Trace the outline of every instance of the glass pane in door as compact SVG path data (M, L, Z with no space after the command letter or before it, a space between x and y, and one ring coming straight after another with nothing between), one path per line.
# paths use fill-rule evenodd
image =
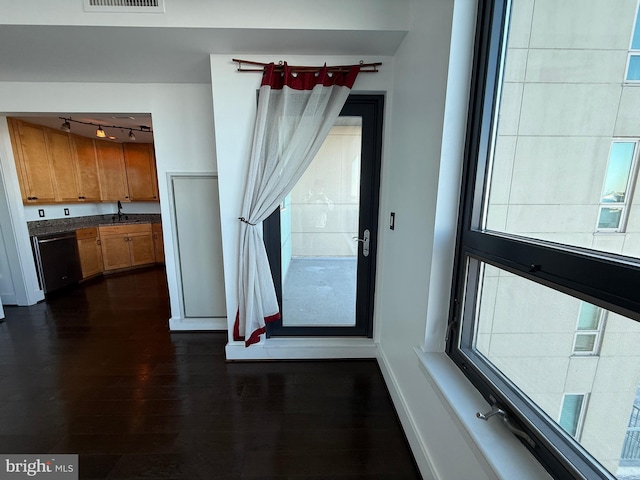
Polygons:
M282 316L284 326L355 326L356 282L358 244L357 240L360 203L360 189L362 122L361 117L339 117L312 163L281 206Z

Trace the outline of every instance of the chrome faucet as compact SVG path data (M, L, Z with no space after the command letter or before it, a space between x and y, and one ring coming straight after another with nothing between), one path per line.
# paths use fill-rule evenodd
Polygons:
M117 209L118 209L117 213L118 217L118 221L121 221L122 215L123 217L122 209L122 205L120 200L118 200L117 203Z

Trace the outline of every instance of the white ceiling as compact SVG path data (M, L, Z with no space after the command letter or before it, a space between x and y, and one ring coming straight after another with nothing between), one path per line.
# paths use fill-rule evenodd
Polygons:
M299 29L145 27L16 25L0 25L0 81L142 83L210 83L209 54L229 54L230 63L235 54L268 54L279 60L278 55L349 55L366 57L393 56L407 32L396 30L324 30ZM26 114L17 116L26 121L59 129L63 121L59 117L105 125L119 125L122 129L105 129L108 135L114 135L116 142L128 142L128 128L138 128L142 125L152 128L151 115L136 113L108 114L93 113L61 112L57 114ZM95 127L71 122L71 132L95 139ZM152 133L134 132L137 142L152 143Z
M325 55L392 56L406 35L407 31L367 30L323 30L210 28L75 26L15 25L0 25L0 81L13 81L147 83L210 83L209 54L229 54L230 58L237 53L284 55Z

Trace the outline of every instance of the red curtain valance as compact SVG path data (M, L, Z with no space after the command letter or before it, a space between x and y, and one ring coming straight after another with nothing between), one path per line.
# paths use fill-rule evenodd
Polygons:
M261 86L269 86L273 89L281 89L285 86L295 90L312 90L316 85L331 86L345 86L351 89L355 81L360 70L360 66L357 65L351 66L347 72L329 72L328 66L318 67L317 71L303 71L305 72L293 71L286 63L281 67L283 71L276 71L275 63L271 63L265 66Z

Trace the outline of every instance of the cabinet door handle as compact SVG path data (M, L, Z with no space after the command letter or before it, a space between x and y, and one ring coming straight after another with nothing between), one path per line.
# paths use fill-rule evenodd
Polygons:
M101 245L101 240L99 239L96 240L97 245Z

